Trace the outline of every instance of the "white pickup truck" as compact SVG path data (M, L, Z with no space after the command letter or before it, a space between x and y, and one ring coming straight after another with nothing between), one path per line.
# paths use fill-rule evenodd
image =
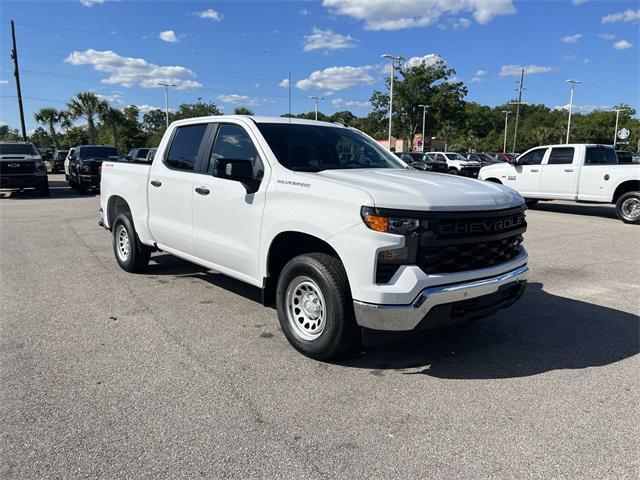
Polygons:
M188 119L172 123L163 138L151 165L105 161L102 165L100 223L112 232L115 258L124 271L137 272L145 269L152 251L163 251L261 288L264 305L276 305L279 321L287 338L296 349L311 357L324 360L348 352L370 331L405 331L437 329L491 314L515 302L522 295L528 274L527 254L522 244L526 227L523 198L514 190L497 184L412 169L358 130L330 123L275 117L220 116Z
M465 157L458 153L452 152L428 152L426 154L429 159L436 161L442 161L446 162L448 166L448 170L450 174L466 176L476 178L478 177L478 173L481 167L481 163L476 161L466 159Z
M627 223L640 224L640 165L619 163L613 146L589 144L564 144L536 147L529 150L517 158L514 164L502 163L486 166L480 170L479 179L509 185L523 195L529 207L541 200L566 200L580 202L603 203L615 203L618 218Z

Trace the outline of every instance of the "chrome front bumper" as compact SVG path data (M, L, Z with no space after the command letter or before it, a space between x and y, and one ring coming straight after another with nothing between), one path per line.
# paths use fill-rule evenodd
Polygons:
M354 300L354 306L356 321L359 326L375 330L390 331L408 331L413 330L424 320L428 320L427 318L434 307L447 304L453 304L498 293L499 288L508 288L509 284L516 286L524 284L528 277L529 268L526 264L509 272L493 277L474 281L427 288L423 290L411 304L405 305L389 305L373 304ZM514 298L495 305L493 311L511 304L518 298ZM460 323L459 317L457 320L453 319L452 324ZM439 327L443 321L439 319L436 323Z

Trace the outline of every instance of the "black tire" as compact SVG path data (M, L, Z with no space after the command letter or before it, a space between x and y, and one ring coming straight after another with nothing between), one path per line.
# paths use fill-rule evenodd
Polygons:
M129 214L121 214L116 217L112 227L112 233L114 254L119 265L123 270L132 273L138 273L144 271L148 264L151 253L151 248L141 243L138 238L131 218ZM122 229L126 232L126 237L128 241L128 254L124 255L121 250L120 239Z
M640 192L635 191L631 191L620 196L616 203L616 208L615 208L617 217L625 223L634 224L640 224L640 214L638 210L640 202ZM632 208L634 204L636 208Z
M528 208L532 208L536 206L539 202L539 200L535 199L525 199L525 204Z
M276 293L276 306L281 327L288 340L295 349L307 356L319 360L326 360L346 354L359 344L359 329L356 325L348 279L343 266L339 259L324 253L310 253L295 257L284 266L278 279ZM293 322L301 322L300 318L295 318L294 307L289 311L289 290L294 291L300 279L309 279L318 287L323 298L322 330L318 337L313 339L304 339L298 331L303 327L296 327ZM288 319L291 313L292 319Z
M88 190L88 186L80 181L77 184L77 189L79 194L83 195L87 194Z
M48 180L45 180L47 181L41 183L38 187L37 190L40 196L47 197L50 195Z
M448 171L449 174L454 175L459 175L459 173L457 169L455 168L450 168Z

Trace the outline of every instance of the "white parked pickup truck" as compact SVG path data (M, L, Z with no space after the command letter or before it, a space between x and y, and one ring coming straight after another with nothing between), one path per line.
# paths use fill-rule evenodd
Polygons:
M482 168L479 175L480 179L507 185L520 192L530 207L541 200L567 200L579 202L606 203L615 203L618 218L627 223L640 223L640 165L628 164L619 164L615 151L612 146L590 144L566 144L536 147L527 151L516 159L515 164L501 163Z
M407 331L436 329L485 316L514 303L522 294L528 273L527 254L522 244L526 227L523 198L514 190L500 185L412 169L360 131L335 124L277 117L226 116L195 118L172 123L163 138L151 165L105 161L102 165L100 223L112 231L115 259L129 273L144 270L154 249L164 251L261 288L264 305L276 305L281 328L294 347L312 358L325 359L348 352L370 331Z
M466 176L476 178L481 167L481 163L473 160L468 160L459 153L451 152L426 152L427 157L433 160L446 162L448 166L448 170L450 174Z

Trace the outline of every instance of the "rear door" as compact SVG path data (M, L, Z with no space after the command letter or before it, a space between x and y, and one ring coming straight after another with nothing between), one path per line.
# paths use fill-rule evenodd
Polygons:
M194 180L196 168L204 157L203 150L211 124L202 123L179 126L174 130L168 147L163 154L163 158L159 158L152 164L149 176L148 194L149 212L148 224L153 237L158 244L167 248L183 253L193 255L192 229L192 197Z
M616 185L618 181L617 175L618 167L617 169L618 162L615 150L611 147L594 145L585 147L585 151L584 164L580 170L578 199L588 201L603 201L607 202L611 201L613 185Z
M264 177L265 170L252 133L239 124L230 122L216 124L213 131L214 139L206 164L206 170L196 175L193 191L193 237L194 247L197 257L216 265L222 272L255 284L260 284L259 265L259 251L262 216L265 204L265 194L267 181ZM253 166L255 178L262 178L261 185L257 192L248 194L244 186L239 182L215 176L216 162L220 159L250 160Z
M575 200L577 195L578 171L578 156L575 147L553 147L550 152L545 162L541 167L540 182L540 192L542 196L560 199Z

